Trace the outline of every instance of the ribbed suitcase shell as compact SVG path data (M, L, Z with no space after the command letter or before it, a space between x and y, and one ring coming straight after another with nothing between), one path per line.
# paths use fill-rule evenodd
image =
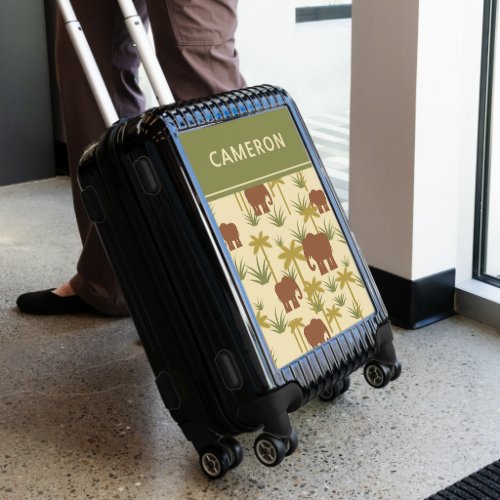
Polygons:
M158 383L159 390L172 415L199 452L220 435L233 435L263 426L268 432L284 436L290 434L287 412L298 408L375 357L381 343L376 334L381 328L386 330L384 342L390 351L378 357L390 365L396 362L385 310L370 273L356 245L337 197L296 106L284 90L267 85L235 91L196 101L153 109L140 116L118 122L86 150L81 161L79 176L83 199L90 216L96 223L100 237L117 274ZM337 218L375 309L375 313L280 369L274 363L236 271L209 207L201 191L179 139L180 133L253 115L284 107L289 111ZM154 166L154 173L137 171L137 160L147 156Z

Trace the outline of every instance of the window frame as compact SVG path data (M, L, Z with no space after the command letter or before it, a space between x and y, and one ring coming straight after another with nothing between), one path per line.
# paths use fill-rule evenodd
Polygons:
M477 166L475 202L474 231L473 262L472 270L473 278L500 288L500 279L486 273L488 225L489 192L490 174L491 129L492 107L493 67L495 51L497 0L485 0L484 4L480 91L479 102L478 141L477 156Z

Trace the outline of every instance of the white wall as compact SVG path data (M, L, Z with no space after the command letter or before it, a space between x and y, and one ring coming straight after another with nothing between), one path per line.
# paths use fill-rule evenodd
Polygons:
M419 0L416 117L415 144L413 233L412 264L411 276L413 280L456 267L456 248L460 144L462 39L464 26L462 2L455 0Z

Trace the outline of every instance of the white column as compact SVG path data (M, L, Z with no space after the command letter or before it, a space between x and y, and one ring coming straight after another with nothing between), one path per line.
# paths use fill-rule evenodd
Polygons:
M352 74L350 216L351 225L370 265L382 270L413 281L462 265L464 253L462 245L473 245L471 241L477 123L482 6L472 0L376 0L353 0L353 65ZM470 240L457 245L465 230Z
M408 279L412 277L413 212L414 182L416 85L418 25L418 0L353 0L350 165L349 219L365 256L370 265Z

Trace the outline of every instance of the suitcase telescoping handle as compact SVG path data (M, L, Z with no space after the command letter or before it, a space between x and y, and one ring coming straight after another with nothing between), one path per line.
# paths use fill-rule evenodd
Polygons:
M81 26L72 7L70 0L56 0L71 40L93 93L106 126L110 126L117 121L118 117L110 96ZM152 87L161 105L168 104L170 100L169 88L145 29L145 28L132 0L118 0L129 33L138 50L140 58L144 66Z

